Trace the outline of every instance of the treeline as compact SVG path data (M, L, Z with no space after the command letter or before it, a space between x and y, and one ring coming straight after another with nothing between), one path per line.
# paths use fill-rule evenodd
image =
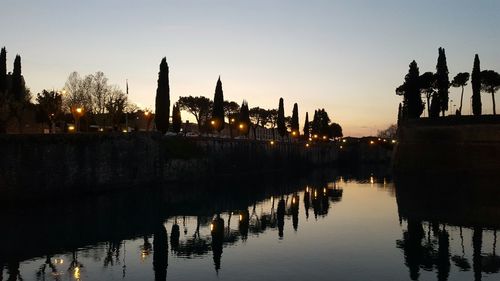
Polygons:
M172 112L172 129L173 133L179 133L181 128L180 124L181 120L180 111L184 111L192 115L195 119L200 133L220 132L227 127L231 137L235 135L242 135L248 137L250 132L253 131L253 137L257 138L256 129L261 128L272 129L273 139L278 136L282 138L289 137L308 140L317 139L325 140L343 137L341 125L332 122L324 109L315 110L314 117L310 122L307 111L302 133L300 133L298 104L294 103L291 117L285 114L283 98L279 98L278 109L265 109L258 106L250 108L247 101L243 100L241 105L233 101L225 100L220 76L216 83L213 100L203 96L181 96L178 101L174 104ZM170 93L168 75L168 65L164 57L160 64L156 97L156 114L155 118L156 128L163 133L169 132L169 119Z
M396 94L403 97L403 102L399 104L398 120L419 118L427 106L427 115L431 118L437 118L441 115L442 117L450 109L449 88L454 87L461 88L460 105L454 114L462 116L464 87L468 85L469 79L471 77L472 93L471 101L473 115L482 115L481 92L490 93L491 95L493 107L493 114L496 115L495 93L500 87L500 74L492 70L485 70L481 71L479 57L476 53L474 60L472 73L464 72L458 73L450 82L445 51L445 48L439 48L436 68L436 72L427 72L420 74L419 69L415 61L410 62L408 74L405 77L403 84L396 88Z
M5 133L9 123L18 123L18 132L22 132L24 122L29 122L34 120L23 120L28 116L35 116L36 122L49 124L52 131L56 123L73 123L76 116L87 124L94 124L101 128L106 126L118 128L125 119L125 114L136 112L140 109L128 100L127 94L116 85L109 84L107 78L104 73L99 71L82 77L76 72L71 73L61 91L43 89L34 99L30 91L26 86L24 78L21 72L21 57L16 54L12 72L7 72L7 52L4 46L0 53L0 133Z

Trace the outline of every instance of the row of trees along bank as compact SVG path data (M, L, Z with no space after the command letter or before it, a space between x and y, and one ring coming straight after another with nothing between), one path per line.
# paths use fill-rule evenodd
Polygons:
M398 119L399 120L420 118L427 105L427 115L431 118L438 118L440 115L445 116L445 112L450 110L449 88L454 87L461 88L460 104L455 113L457 115L462 115L463 103L464 87L468 85L469 79L471 77L472 95L471 99L473 115L482 115L481 92L490 93L492 98L493 114L496 115L495 93L500 87L500 74L492 70L485 70L481 71L479 57L476 53L474 60L472 73L464 72L458 73L450 83L445 51L445 48L439 48L436 68L436 72L427 72L420 74L419 69L415 61L410 62L408 74L405 77L403 84L396 88L396 94L403 97L403 102L399 104ZM421 98L424 97L425 101Z
M257 138L256 130L260 127L270 129L275 139L275 130L282 139L289 137L306 140L327 140L343 137L341 125L332 122L324 108L315 110L313 120L309 122L309 116L306 111L303 134L300 133L298 103L294 104L291 116L285 116L284 101L281 97L277 109L266 109L259 107L249 108L248 102L244 99L241 105L233 101L224 100L222 84L220 76L216 83L214 96L213 100L203 96L181 96L172 109L172 131L179 134L181 127L181 110L189 113L195 118L199 133L221 132L224 128L228 128L231 137L240 135L248 137L253 130L253 137ZM155 119L156 129L165 134L170 129L169 122L170 92L168 75L170 70L164 57L160 64L160 70L158 76L158 82L155 107L156 111Z
M312 121L306 112L302 135L299 126L299 116L298 103L293 104L292 116L285 116L284 101L281 97L277 109L265 109L258 106L250 108L246 99L240 104L233 101L224 100L222 84L220 77L217 81L213 100L203 96L181 96L170 112L170 99L169 70L166 58L161 60L158 78L154 112L148 109L141 109L128 99L128 81L125 93L119 86L110 84L104 73L99 71L82 76L76 71L70 74L62 90L43 90L33 98L21 72L21 58L18 54L14 61L13 72L7 73L7 52L4 46L0 54L0 133L13 132L23 133L23 129L35 123L48 125L51 132L82 131L116 131L143 130L155 129L163 133L170 131L178 134L182 129L181 111L192 114L196 120L199 133L221 132L224 128L229 129L230 136L241 136L250 137L250 132L253 132L253 138L257 138L256 131L264 129L272 131L273 139L278 136L282 138L292 137L298 139L333 139L342 137L342 127L332 121L324 109L316 109ZM140 120L141 126L136 125Z

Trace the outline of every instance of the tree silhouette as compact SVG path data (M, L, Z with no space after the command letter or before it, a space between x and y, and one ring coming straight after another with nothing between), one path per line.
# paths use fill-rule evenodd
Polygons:
M209 99L202 96L196 97L190 96L185 97L179 97L178 104L180 109L188 112L192 114L195 118L197 122L199 131L201 132L202 126L208 121L210 114L213 102Z
M231 139L233 136L233 127L235 126L239 113L240 107L236 102L232 101L224 101L224 114L228 119Z
M38 115L42 122L46 122L52 124L52 128L55 120L60 114L62 110L62 96L55 91L51 91L43 90L42 93L38 93L36 100L38 105L37 106Z
M16 55L12 76L12 94L16 101L23 101L25 97L25 87L22 75L21 68L21 59L20 55Z
M239 122L239 126L240 130L243 135L248 136L250 123L250 118L248 104L246 100L243 100L242 104L240 108Z
M455 87L461 87L462 89L461 93L460 106L458 111L460 114L461 116L462 110L463 98L464 88L467 84L469 80L470 74L466 72L461 72L463 73L458 73L453 79L451 83L452 86Z
M296 136L298 137L300 133L299 128L299 119L298 106L296 102L293 107L292 115L291 120L291 130L293 135L295 131Z
M439 54L437 63L436 68L436 84L438 92L440 107L443 117L445 115L445 111L448 110L449 93L449 89L450 85L448 74L449 74L446 60L445 49L440 47L438 50Z
M403 95L403 118L419 118L423 111L423 105L421 97L420 92L419 70L416 62L412 61L409 66L409 72L405 77L405 81L403 85L399 86L396 90L396 94Z
M311 126L311 133L314 135L316 135L320 133L320 120L318 114L318 110L315 110L312 123Z
M212 114L212 119L214 128L219 132L224 129L224 100L223 95L222 84L219 76L219 78L217 82L214 96L214 100Z
M343 137L342 127L337 123L331 123L329 126L329 137L332 138L339 138Z
M7 73L6 58L7 54L6 49L7 48L3 47L0 52L0 93L4 93L7 89Z
M494 94L500 87L500 74L492 70L485 70L481 72L481 90L485 92L491 93L492 96L493 114L496 115L496 107Z
M177 103L175 104L174 104L172 112L172 126L173 132L178 133L180 132L182 122L181 117L181 115L178 103Z
M256 132L257 127L265 127L269 121L270 118L268 110L260 108L261 107L254 107L249 110L249 117L251 122L250 123L252 127L254 136L254 139L257 139Z
M307 111L306 114L304 126L303 131L305 139L308 140L310 136L310 127L308 113Z
M156 95L155 106L155 122L157 130L158 130L164 134L168 131L169 123L170 97L169 80L168 75L170 74L165 56L160 63L160 70L158 76L158 83Z
M277 115L277 127L279 135L283 138L285 136L287 131L286 127L284 109L284 102L282 97L281 99L280 97L279 104Z
M480 61L478 55L479 54L476 54L474 59L474 63L473 68L471 75L472 95L472 106L473 114L476 115L481 115L482 113L482 106L480 93L481 89L481 78Z
M428 115L430 118L431 114L431 96L435 94L435 90L436 78L435 74L431 72L426 72L419 76L419 86L420 90L425 96L427 101L427 105ZM439 109L437 113L439 116Z

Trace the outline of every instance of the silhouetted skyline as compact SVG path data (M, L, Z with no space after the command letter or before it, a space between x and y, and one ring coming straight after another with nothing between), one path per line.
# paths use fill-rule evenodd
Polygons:
M224 82L224 95L231 100L240 101L245 98L252 104L274 109L276 97L284 97L288 101L286 111L290 112L294 101L299 103L301 120L320 103L345 129L345 135L371 135L395 122L399 99L392 94L406 72L408 63L415 58L422 72L435 70L436 48L440 46L446 48L450 78L459 72L471 72L474 54L479 53L484 69L500 69L498 47L500 38L496 35L500 20L497 15L500 10L500 3L493 1L420 1L413 3L397 1L369 1L343 2L321 1L308 2L296 1L260 1L244 2L222 1L156 1L152 2L90 1L84 3L53 1L10 1L2 6L3 15L0 19L1 46L7 46L9 62L18 53L24 57L23 71L28 85L35 94L44 89L61 88L72 70L84 74L104 71L112 82L125 87L125 80L129 80L131 99L144 107L154 108L158 58L166 56L171 70L171 101L186 95L213 95L213 79L220 74ZM450 99L458 101L460 89L451 89ZM484 97L484 111L490 112L491 101ZM472 91L466 88L465 95L467 102ZM465 101L464 112L468 114L470 105ZM12 28L12 22L20 22L19 28Z

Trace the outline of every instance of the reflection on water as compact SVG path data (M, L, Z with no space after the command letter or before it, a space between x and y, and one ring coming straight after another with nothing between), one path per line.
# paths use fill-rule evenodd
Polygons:
M497 232L500 215L497 192L489 179L478 185L469 181L444 182L397 178L393 185L390 177L371 172L352 175L330 171L322 171L305 178L275 178L243 184L221 183L217 185L170 187L166 190L152 189L127 193L103 195L96 200L84 199L73 202L58 202L51 206L37 207L31 210L9 209L0 214L2 229L0 233L0 280L197 280L201 279L252 280L300 280L312 278L320 280L478 280L496 275L500 270L500 257L496 255Z
M483 175L481 177L467 178L463 176L451 177L444 179L413 179L403 178L396 180L396 191L399 215L406 222L406 228L403 232L403 239L397 241L398 248L403 250L406 264L409 269L411 280L419 280L421 270L437 272L437 280L449 280L452 263L461 272L473 272L473 280L482 280L484 275L495 274L500 271L500 257L496 255L497 229L500 223L500 208L498 184L498 179L496 175L487 177ZM460 241L452 248L450 240ZM488 248L484 244L484 240L488 241Z

